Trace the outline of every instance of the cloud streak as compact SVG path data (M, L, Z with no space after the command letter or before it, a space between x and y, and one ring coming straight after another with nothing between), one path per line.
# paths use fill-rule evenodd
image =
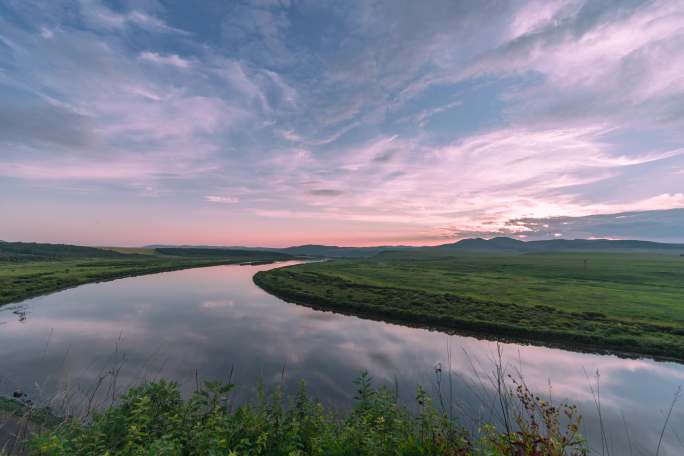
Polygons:
M176 54L172 54L164 56L159 54L155 52L149 52L147 51L140 54L140 59L146 61L156 64L165 65L169 65L177 67L177 68L186 69L190 67L191 63L187 60L180 57Z
M239 198L227 196L209 195L208 194L205 198L208 202L220 204L234 204L239 202Z

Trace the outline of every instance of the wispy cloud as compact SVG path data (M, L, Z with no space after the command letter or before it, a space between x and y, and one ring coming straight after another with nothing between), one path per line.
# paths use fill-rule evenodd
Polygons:
M498 230L466 232L455 229L450 235L456 237L485 236L512 235L526 240L545 239L561 236L571 239L576 238L633 239L647 238L665 242L680 242L681 227L684 223L684 208L658 211L634 211L605 214L598 214L576 217L523 218L510 220ZM683 195L679 195L680 202Z
M239 202L239 198L235 197L227 196L212 195L208 195L204 197L208 202L222 204L235 204Z
M146 51L140 54L140 59L146 61L151 62L157 64L174 66L179 68L186 69L190 67L191 65L190 61L182 58L176 54L160 55L159 53Z
M428 8L418 2L353 2L336 5L280 2L197 4L191 17L179 9L152 2L131 6L84 0L66 9L61 1L39 4L18 2L0 6L11 14L0 14L0 174L9 182L31 188L86 186L111 202L137 194L150 206L149 217L170 217L163 204L166 197L184 214L195 210L198 220L223 211L213 205L193 203L239 204L241 211L231 223L256 224L261 217L303 232L318 224L355 228L354 237L423 240L433 242L467 233L504 233L536 235L525 221L683 208L681 171L684 167L684 107L683 0L588 1L582 0L456 2L437 0ZM550 222L544 234L572 235Z
M80 0L80 12L85 21L92 26L108 29L121 29L131 26L136 26L150 31L159 32L183 34L187 34L187 32L167 25L164 21L153 15L147 14L141 11L135 10L122 14L114 11L98 0Z

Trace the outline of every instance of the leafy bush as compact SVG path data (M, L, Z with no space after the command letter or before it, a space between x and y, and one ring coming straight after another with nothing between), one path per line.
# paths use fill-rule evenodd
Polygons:
M526 413L517 413L516 419L519 430L500 433L490 426L485 429L478 441L473 443L466 432L456 423L434 407L429 395L419 388L416 397L418 413L410 413L389 389L373 387L370 377L365 373L356 381L357 389L354 407L346 417L340 417L326 411L321 403L310 398L302 385L296 396L285 398L279 388L267 396L260 390L255 402L232 409L228 399L234 385L208 382L187 400L183 399L176 384L164 381L149 383L131 390L114 406L97 415L88 424L69 419L49 432L34 437L30 443L32 454L59 456L100 455L117 456L170 455L281 455L286 456L309 455L356 455L539 456L543 455L566 456L585 454L580 440L576 435L577 417L573 409L569 408L567 431L561 428L558 410L538 401L523 386L513 391ZM542 414L541 424L537 424L537 412Z
M520 408L514 418L515 425L517 430L508 430L502 433L498 433L491 427L484 431L489 435L485 440L498 454L528 456L583 456L587 454L584 442L578 431L581 417L578 413L576 406L564 403L557 407L532 393L524 383L509 376L510 381L515 385L514 394L519 403ZM565 421L565 427L562 426L561 416Z

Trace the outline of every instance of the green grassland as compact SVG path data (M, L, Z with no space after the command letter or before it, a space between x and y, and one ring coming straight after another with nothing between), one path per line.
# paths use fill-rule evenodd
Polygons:
M136 249L101 249L85 247L46 244L0 243L0 305L6 304L91 282L104 281L127 277L183 269L225 264L262 263L290 259L294 258L280 253L269 254L236 250L212 250L203 255L195 251L185 252L180 249L166 253L147 249L143 251Z
M342 260L306 264L257 273L254 281L264 289L284 299L313 307L424 326L472 332L487 335L580 348L599 349L684 360L684 258L676 255L625 253L540 253L516 254L387 252L365 260Z

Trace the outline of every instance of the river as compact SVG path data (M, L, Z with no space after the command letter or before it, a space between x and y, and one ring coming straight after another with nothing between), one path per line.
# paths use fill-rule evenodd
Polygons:
M400 397L410 402L419 383L438 398L440 393L466 427L473 429L481 422L496 421L498 412L493 375L500 352L505 371L521 376L538 394L576 403L584 415L582 430L597 454L654 454L667 412L678 386L684 383L684 365L647 359L626 359L611 355L580 353L546 347L496 342L323 312L283 302L253 285L253 273L281 265L205 267L90 284L0 308L0 395L22 390L38 403L80 410L102 406L128 387L148 379L167 378L180 382L185 391L192 391L199 380L232 378L238 399L250 396L260 381L269 389L280 382L291 393L302 379L311 393L336 408L347 408L354 393L353 379L367 369L376 383L398 388ZM659 455L684 455L684 405L676 404ZM598 418L597 399L600 403L602 420ZM607 437L602 439L601 425Z

